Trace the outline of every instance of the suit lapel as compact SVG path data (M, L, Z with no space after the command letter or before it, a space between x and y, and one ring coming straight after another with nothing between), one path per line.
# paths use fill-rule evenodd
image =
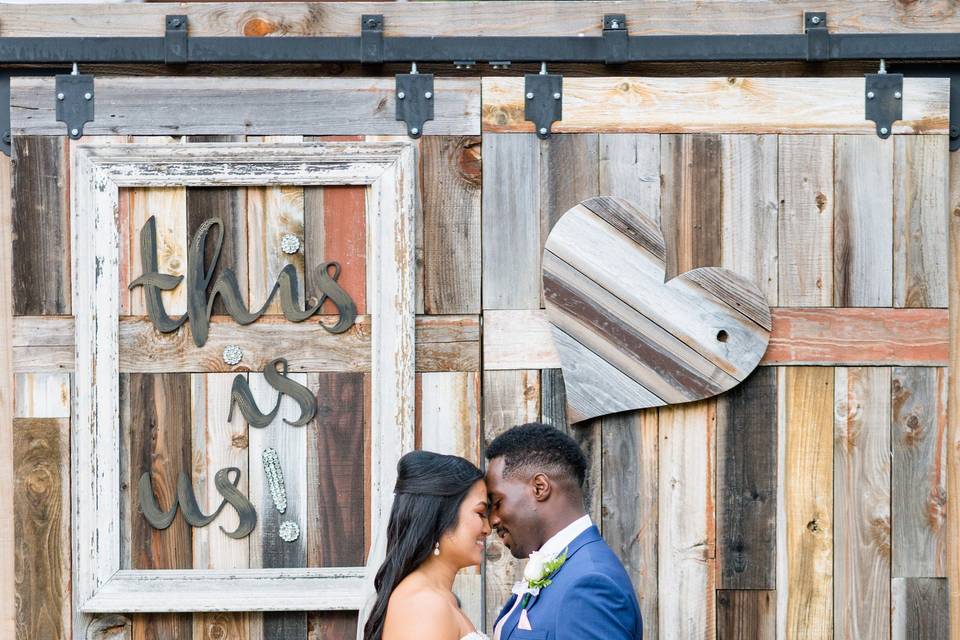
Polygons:
M568 564L576 553L586 545L590 543L602 540L602 538L597 527L593 525L578 536L569 546L567 552L567 558L564 563L553 575L559 574ZM528 613L540 599L540 592L536 595L532 595L526 606ZM507 640L502 638L501 640Z
M514 593L501 610L495 621L494 628L500 621L509 611L512 607L518 596Z

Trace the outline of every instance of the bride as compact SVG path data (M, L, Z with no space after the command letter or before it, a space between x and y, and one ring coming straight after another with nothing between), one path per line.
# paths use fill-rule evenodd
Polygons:
M385 559L374 580L377 595L364 628L363 640L487 640L486 636L478 632L460 609L452 589L455 576L461 568L480 565L484 551L484 541L491 531L487 518L488 509L487 492L482 473L474 464L460 457L415 450L403 456L399 461L395 495L388 526Z

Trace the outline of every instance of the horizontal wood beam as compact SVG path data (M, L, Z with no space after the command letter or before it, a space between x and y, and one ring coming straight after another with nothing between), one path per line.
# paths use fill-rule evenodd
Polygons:
M665 78L606 77L602 78L564 78L562 119L552 125L553 133L601 132L720 133L827 133L876 134L875 123L865 119L865 80L860 78ZM893 134L947 134L949 130L949 104L950 82L947 78L904 78L903 118L893 124ZM534 132L534 124L524 118L524 79L520 77L484 77L483 82L483 132Z
M949 351L948 313L946 309L830 308L773 308L773 327L768 348L760 365L877 366L947 366ZM484 370L516 370L560 367L560 362L552 342L549 322L543 310L486 310L484 314Z
M209 339L203 347L195 348L189 326L170 334L158 333L146 317L122 317L120 324L120 371L134 373L260 371L272 358L285 357L289 362L291 372L329 371L371 371L371 318L367 315L357 317L356 325L345 334L333 335L318 327L313 320L293 325L281 317L265 317L244 328L223 317L214 317L211 323ZM416 325L416 365L419 372L452 371L478 371L480 364L480 329L478 316L446 315L442 316L419 316ZM16 372L68 372L74 370L74 322L72 317L30 317L15 317L13 331L14 368ZM229 344L239 345L243 353L243 361L234 368L223 362L222 351ZM318 320L331 325L336 318L318 316Z
M896 3L871 0L828 0L811 3L805 0L785 0L777 3L743 2L738 0L649 2L638 0L630 2L436 2L409 4L386 2L273 3L145 4L39 4L3 5L0 11L0 35L7 37L54 36L164 36L166 14L187 14L190 36L357 36L362 14L383 14L385 36L480 35L545 36L551 35L600 36L603 13L625 13L628 27L633 35L730 34L754 33L759 34L802 33L804 11L827 11L829 31L858 33L953 32L960 30L960 13L945 9L943 2Z
M95 119L84 126L84 135L185 135L190 134L249 135L406 135L406 125L395 118L395 80L391 78L240 78L218 77L98 77L95 82ZM435 116L424 125L424 133L430 135L476 135L480 133L480 80L465 78L436 78L435 83ZM14 135L63 135L64 123L56 121L53 78L12 78L11 83L11 125Z

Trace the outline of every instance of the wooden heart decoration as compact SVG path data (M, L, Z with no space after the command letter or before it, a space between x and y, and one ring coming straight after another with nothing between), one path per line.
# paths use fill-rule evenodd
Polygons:
M542 274L546 310L563 371L570 423L618 412L693 401L717 395L737 385L756 367L768 344L772 318L764 295L754 283L727 269L715 267L696 268L665 282L666 247L659 223L626 200L613 197L595 197L578 204L563 215L550 232L543 255Z

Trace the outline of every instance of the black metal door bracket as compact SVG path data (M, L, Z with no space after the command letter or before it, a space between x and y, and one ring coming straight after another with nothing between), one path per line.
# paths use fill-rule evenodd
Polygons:
M541 139L549 138L553 122L562 120L562 75L556 74L547 74L544 67L539 74L525 74L525 120L533 122L537 136Z
M384 34L383 30L384 26L384 19L382 15L376 14L365 14L361 16L360 59L360 63L371 63L378 64L384 62Z
M902 119L903 89L903 75L898 73L890 73L882 72L865 76L865 119L875 121L877 134L880 138L885 139L891 135L894 121Z
M187 15L167 15L165 21L166 26L164 44L164 55L166 64L185 64L188 60L188 46Z
M827 27L827 16L826 12L806 12L804 15L804 31L807 41L807 61L814 62L826 61L830 60L830 37Z
M604 14L602 35L605 51L605 64L621 64L627 62L629 58L629 37L626 24L626 14Z
M74 73L55 76L55 88L56 120L66 124L68 136L73 139L78 139L82 136L84 124L94 119L94 76L89 74L79 74L74 66Z
M9 157L11 153L12 136L11 129L10 102L10 74L7 72L0 72L0 151Z
M411 74L396 74L396 120L403 120L407 126L408 135L412 138L418 138L422 135L424 123L434 118L434 74L424 74L416 73L415 65Z

